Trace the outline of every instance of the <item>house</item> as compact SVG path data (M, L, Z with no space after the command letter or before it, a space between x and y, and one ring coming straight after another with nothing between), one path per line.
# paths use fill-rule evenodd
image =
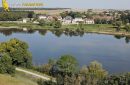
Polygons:
M84 20L81 18L76 18L72 20L72 24L79 24L80 22L84 23Z
M62 21L63 26L64 25L71 24L79 24L81 22L84 24L95 24L94 19L90 19L84 18L86 19L80 18L76 18L74 19L70 16L65 17Z
M50 21L54 20L53 16L50 16L50 14L47 18L47 20L51 20Z
M38 19L41 19L39 20L43 19L47 19L47 15L38 15Z
M33 18L30 20L30 18L23 18L21 22L24 23L26 23L30 21L34 19Z
M27 19L25 18L23 18L22 23L27 23Z
M95 24L94 19L86 19L88 18L84 19L84 24Z
M71 24L72 22L72 17L71 16L67 16L63 19L62 20L62 24L67 25L67 24Z
M57 19L60 21L62 21L62 17L61 16L57 16Z
M37 21L33 21L34 24L39 24L39 22Z

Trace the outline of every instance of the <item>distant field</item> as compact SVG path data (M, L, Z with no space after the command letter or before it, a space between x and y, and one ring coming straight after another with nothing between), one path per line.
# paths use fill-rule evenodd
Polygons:
M58 15L63 12L66 11L70 11L70 9L59 9L57 10L35 10L33 11L37 14L45 14L54 15Z
M6 75L0 74L0 85L38 85L36 83L24 77L20 76L16 75L18 76L12 77L8 75Z

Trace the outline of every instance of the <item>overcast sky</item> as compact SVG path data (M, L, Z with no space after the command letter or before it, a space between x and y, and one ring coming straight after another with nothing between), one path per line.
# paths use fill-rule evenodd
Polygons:
M71 8L100 8L104 9L103 8L107 9L111 8L116 9L130 9L130 0L6 0L11 4L13 4L25 2L32 2L30 1L35 2L41 2L45 4L44 7L56 7Z

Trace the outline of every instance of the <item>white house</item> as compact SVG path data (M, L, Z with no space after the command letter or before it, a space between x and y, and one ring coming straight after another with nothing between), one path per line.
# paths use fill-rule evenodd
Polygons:
M62 21L62 17L61 16L57 16L57 19L60 21Z
M33 21L34 24L39 24L39 22L37 21Z
M72 24L79 24L79 22L83 22L84 24L84 20L81 18L76 18L72 20Z
M22 23L27 23L27 19L25 18L24 17Z
M72 22L72 17L71 16L67 16L63 19L62 20L62 24L65 25L73 23Z
M39 15L38 18L38 19L42 20L40 19L47 19L47 16L45 15Z
M84 24L95 24L94 20L92 19L86 19L88 18L84 19Z

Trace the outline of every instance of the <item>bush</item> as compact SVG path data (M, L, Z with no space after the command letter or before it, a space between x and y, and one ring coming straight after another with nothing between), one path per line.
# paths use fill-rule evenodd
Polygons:
M40 26L45 26L46 24L45 20L41 19L43 20L40 20L38 21Z
M14 74L15 72L15 68L12 64L12 59L8 56L10 55L5 54L4 53L2 57L1 55L0 62L0 73Z
M62 57L58 60L57 61L55 66L56 66L58 72L62 74L60 75L70 75L76 73L78 69L78 63L75 57L68 55L63 55L65 56L60 56Z
M49 74L52 67L52 65L48 64L44 64L44 65L36 67L36 70L43 73L48 74Z
M58 85L56 83L51 80L49 81L45 81L41 79L40 79L37 81L38 85Z
M53 27L56 28L61 28L62 25L60 21L54 21Z
M113 75L109 76L106 78L105 78L98 82L98 85L130 85L130 73L127 73L125 74Z
M130 32L130 26L128 25L126 25L125 28L126 32Z

